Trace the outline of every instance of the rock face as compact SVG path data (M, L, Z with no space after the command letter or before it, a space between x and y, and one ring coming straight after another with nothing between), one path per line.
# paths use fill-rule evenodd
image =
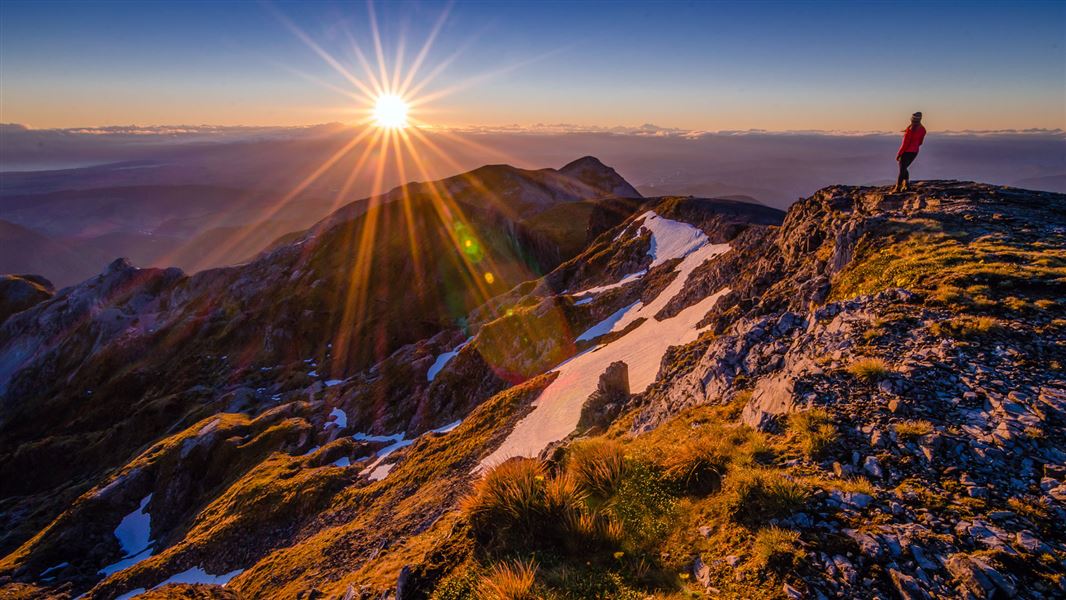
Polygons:
M619 413L630 397L630 392L628 368L625 362L618 361L611 364L600 377L596 391L591 395L583 406L578 428L585 428L594 426L605 427L610 424Z
M1059 314L1065 295L1066 197L969 183L921 182L905 195L879 188L829 187L796 204L786 215L744 203L692 198L638 198L610 168L588 157L558 170L479 169L477 177L409 186L407 193L447 188L466 221L441 226L432 198L413 199L411 224L398 204L349 206L307 233L242 267L187 276L178 270L138 269L119 259L99 276L15 313L0 325L0 596L109 599L143 588L153 597L337 598L424 597L448 580L452 594L475 566L487 572L491 567L460 507L481 465L531 413L578 353L595 356L642 326L668 332L673 318L699 307L683 343L666 350L652 384L639 392L644 344L588 377L576 430L551 448L561 457L577 437L601 450L656 440L641 456L664 454L685 468L683 449L710 463L715 485L678 491L679 483L648 489L654 468L628 494L699 508L649 525L647 562L600 539L581 562L597 566L632 585L682 573L708 594L745 597L756 579L784 597L1057 597L1065 594L1066 539L1058 524L1066 520L1066 334ZM755 525L678 528L686 515L717 515L736 488L716 452L744 439L759 441L743 456L755 499L807 481L800 511L751 511ZM549 204L580 203L594 189L581 230L589 243L576 257L532 269L526 261L543 222L505 219L489 205L501 201L520 214L551 215ZM663 240L682 245L701 235L730 249L677 270L685 258L654 262ZM146 515L147 555L131 555L116 533ZM682 239L656 238L640 223L647 210L679 224ZM408 239L363 237L371 229L403 232L407 223L427 247L412 258ZM752 565L760 550L778 562L794 566L775 574ZM614 331L610 324L655 301L655 311ZM160 587L170 576L204 573L182 587ZM714 410L732 420L710 429L701 410ZM713 437L673 450L673 439L703 433ZM760 488L759 478L776 473L781 481ZM827 435L815 453L813 434ZM797 549L780 551L793 534ZM375 240L372 256L360 242ZM209 581L226 575L225 589Z
M13 314L27 309L38 303L48 299L55 293L53 285L45 278L33 275L0 275L0 325Z

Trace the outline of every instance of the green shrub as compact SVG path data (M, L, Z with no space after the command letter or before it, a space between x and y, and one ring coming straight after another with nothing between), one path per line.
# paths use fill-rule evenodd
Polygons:
M431 595L429 600L469 600L477 597L482 579L477 569L470 565L463 565L455 570L438 584Z
M670 492L670 485L653 466L643 462L634 461L628 464L625 475L607 511L612 519L616 520L624 534L623 547L632 554L650 549L662 540L670 529L672 516L676 505L676 499Z
M806 456L813 459L818 457L830 445L835 442L838 436L836 428L832 423L828 412L820 408L816 408L791 414L788 418L788 432L796 442L801 452Z

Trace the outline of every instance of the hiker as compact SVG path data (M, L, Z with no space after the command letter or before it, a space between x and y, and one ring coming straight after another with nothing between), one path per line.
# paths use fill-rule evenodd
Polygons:
M922 112L914 112L911 117L911 122L904 132L904 137L896 158L899 164L899 173L893 193L907 191L909 184L909 175L908 168L915 159L926 134L926 129L921 125Z

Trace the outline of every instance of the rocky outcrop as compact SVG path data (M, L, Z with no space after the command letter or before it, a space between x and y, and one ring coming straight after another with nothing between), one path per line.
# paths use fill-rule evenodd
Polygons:
M606 428L616 418L630 398L628 367L625 362L618 361L609 365L600 378L595 392L589 396L582 408L581 416L578 425L579 430L593 427Z

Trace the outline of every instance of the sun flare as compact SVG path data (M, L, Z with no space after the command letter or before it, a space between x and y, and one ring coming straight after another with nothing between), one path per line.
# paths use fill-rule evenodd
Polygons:
M376 100L373 112L376 125L383 128L402 128L407 126L408 105L406 101L398 95L390 94L382 94Z

